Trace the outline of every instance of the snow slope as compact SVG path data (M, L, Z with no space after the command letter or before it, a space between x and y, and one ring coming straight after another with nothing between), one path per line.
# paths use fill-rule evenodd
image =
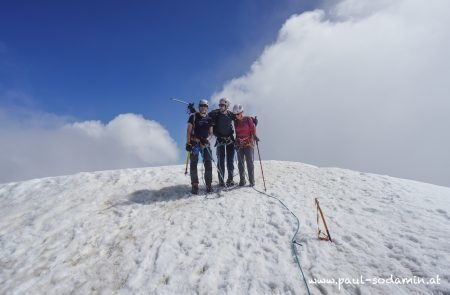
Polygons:
M291 251L290 240L296 228L294 217L274 199L269 198L248 187L207 195L189 196L188 176L184 176L184 166L163 167L83 173L0 185L0 294L261 294L306 294L306 289ZM325 279L388 278L391 274L397 277L439 277L440 284L364 284L344 285L308 283L312 294L450 294L449 274L450 264L450 189L412 181L333 168L320 168L299 163L270 161L263 163L269 194L281 199L300 219L300 232L296 238L303 246L298 246L301 263L307 279ZM316 214L314 203L316 196L320 200L334 243L318 240L316 236ZM257 184L260 189L262 180L257 177Z

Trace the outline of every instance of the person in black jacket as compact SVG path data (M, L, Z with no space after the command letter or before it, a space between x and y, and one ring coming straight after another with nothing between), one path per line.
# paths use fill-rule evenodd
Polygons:
M225 157L226 155L227 169L227 178L226 185L230 186L234 185L233 177L234 167L234 155L235 151L234 146L234 131L232 123L236 116L232 112L228 110L230 102L227 98L221 98L219 104L219 108L209 113L209 116L212 118L214 126L213 131L216 138L216 150L218 162L218 168L219 186L225 186L224 180L225 174Z
M213 120L208 114L208 100L200 100L199 105L199 112L193 113L189 118L187 127L186 144L186 151L190 152L190 172L192 188L191 192L194 194L198 194L198 187L199 181L198 177L197 166L200 153L202 156L205 168L205 172L204 176L207 192L212 192L212 154L209 142L213 134Z

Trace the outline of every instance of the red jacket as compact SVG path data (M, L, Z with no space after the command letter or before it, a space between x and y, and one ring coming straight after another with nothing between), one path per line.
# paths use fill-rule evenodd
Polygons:
M252 142L255 134L256 134L256 128L254 124L253 119L250 117L245 117L241 120L235 119L234 124L236 135L237 140L238 138L238 142L241 141L245 141Z

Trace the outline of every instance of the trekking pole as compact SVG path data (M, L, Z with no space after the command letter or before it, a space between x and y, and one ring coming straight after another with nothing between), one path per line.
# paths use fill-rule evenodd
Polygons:
M262 175L264 186L264 191L267 191L266 188L265 180L263 170L261 159L259 147L258 141L256 141L256 144L259 158L261 169Z
M188 171L188 166L190 158L190 152L187 152L186 166L185 171L185 175L187 175Z

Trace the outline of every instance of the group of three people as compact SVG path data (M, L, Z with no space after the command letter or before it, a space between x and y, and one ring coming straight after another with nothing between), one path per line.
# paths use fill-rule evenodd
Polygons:
M215 146L218 161L217 165L219 182L219 186L233 186L234 161L235 151L237 152L239 174L240 178L239 186L244 186L246 183L245 179L244 158L247 165L248 177L251 187L255 184L254 178L253 149L254 142L259 140L256 134L256 127L252 117L244 116L244 109L241 104L236 104L233 108L233 112L229 111L230 101L226 98L221 98L219 104L219 108L208 113L208 100L200 100L198 107L199 111L192 114L189 118L187 126L186 149L190 154L190 171L192 190L193 195L198 193L199 182L197 168L199 157L201 155L203 159L205 170L204 178L207 192L212 192L212 152L210 144L213 134L216 138ZM225 183L225 157L227 165L227 179Z

